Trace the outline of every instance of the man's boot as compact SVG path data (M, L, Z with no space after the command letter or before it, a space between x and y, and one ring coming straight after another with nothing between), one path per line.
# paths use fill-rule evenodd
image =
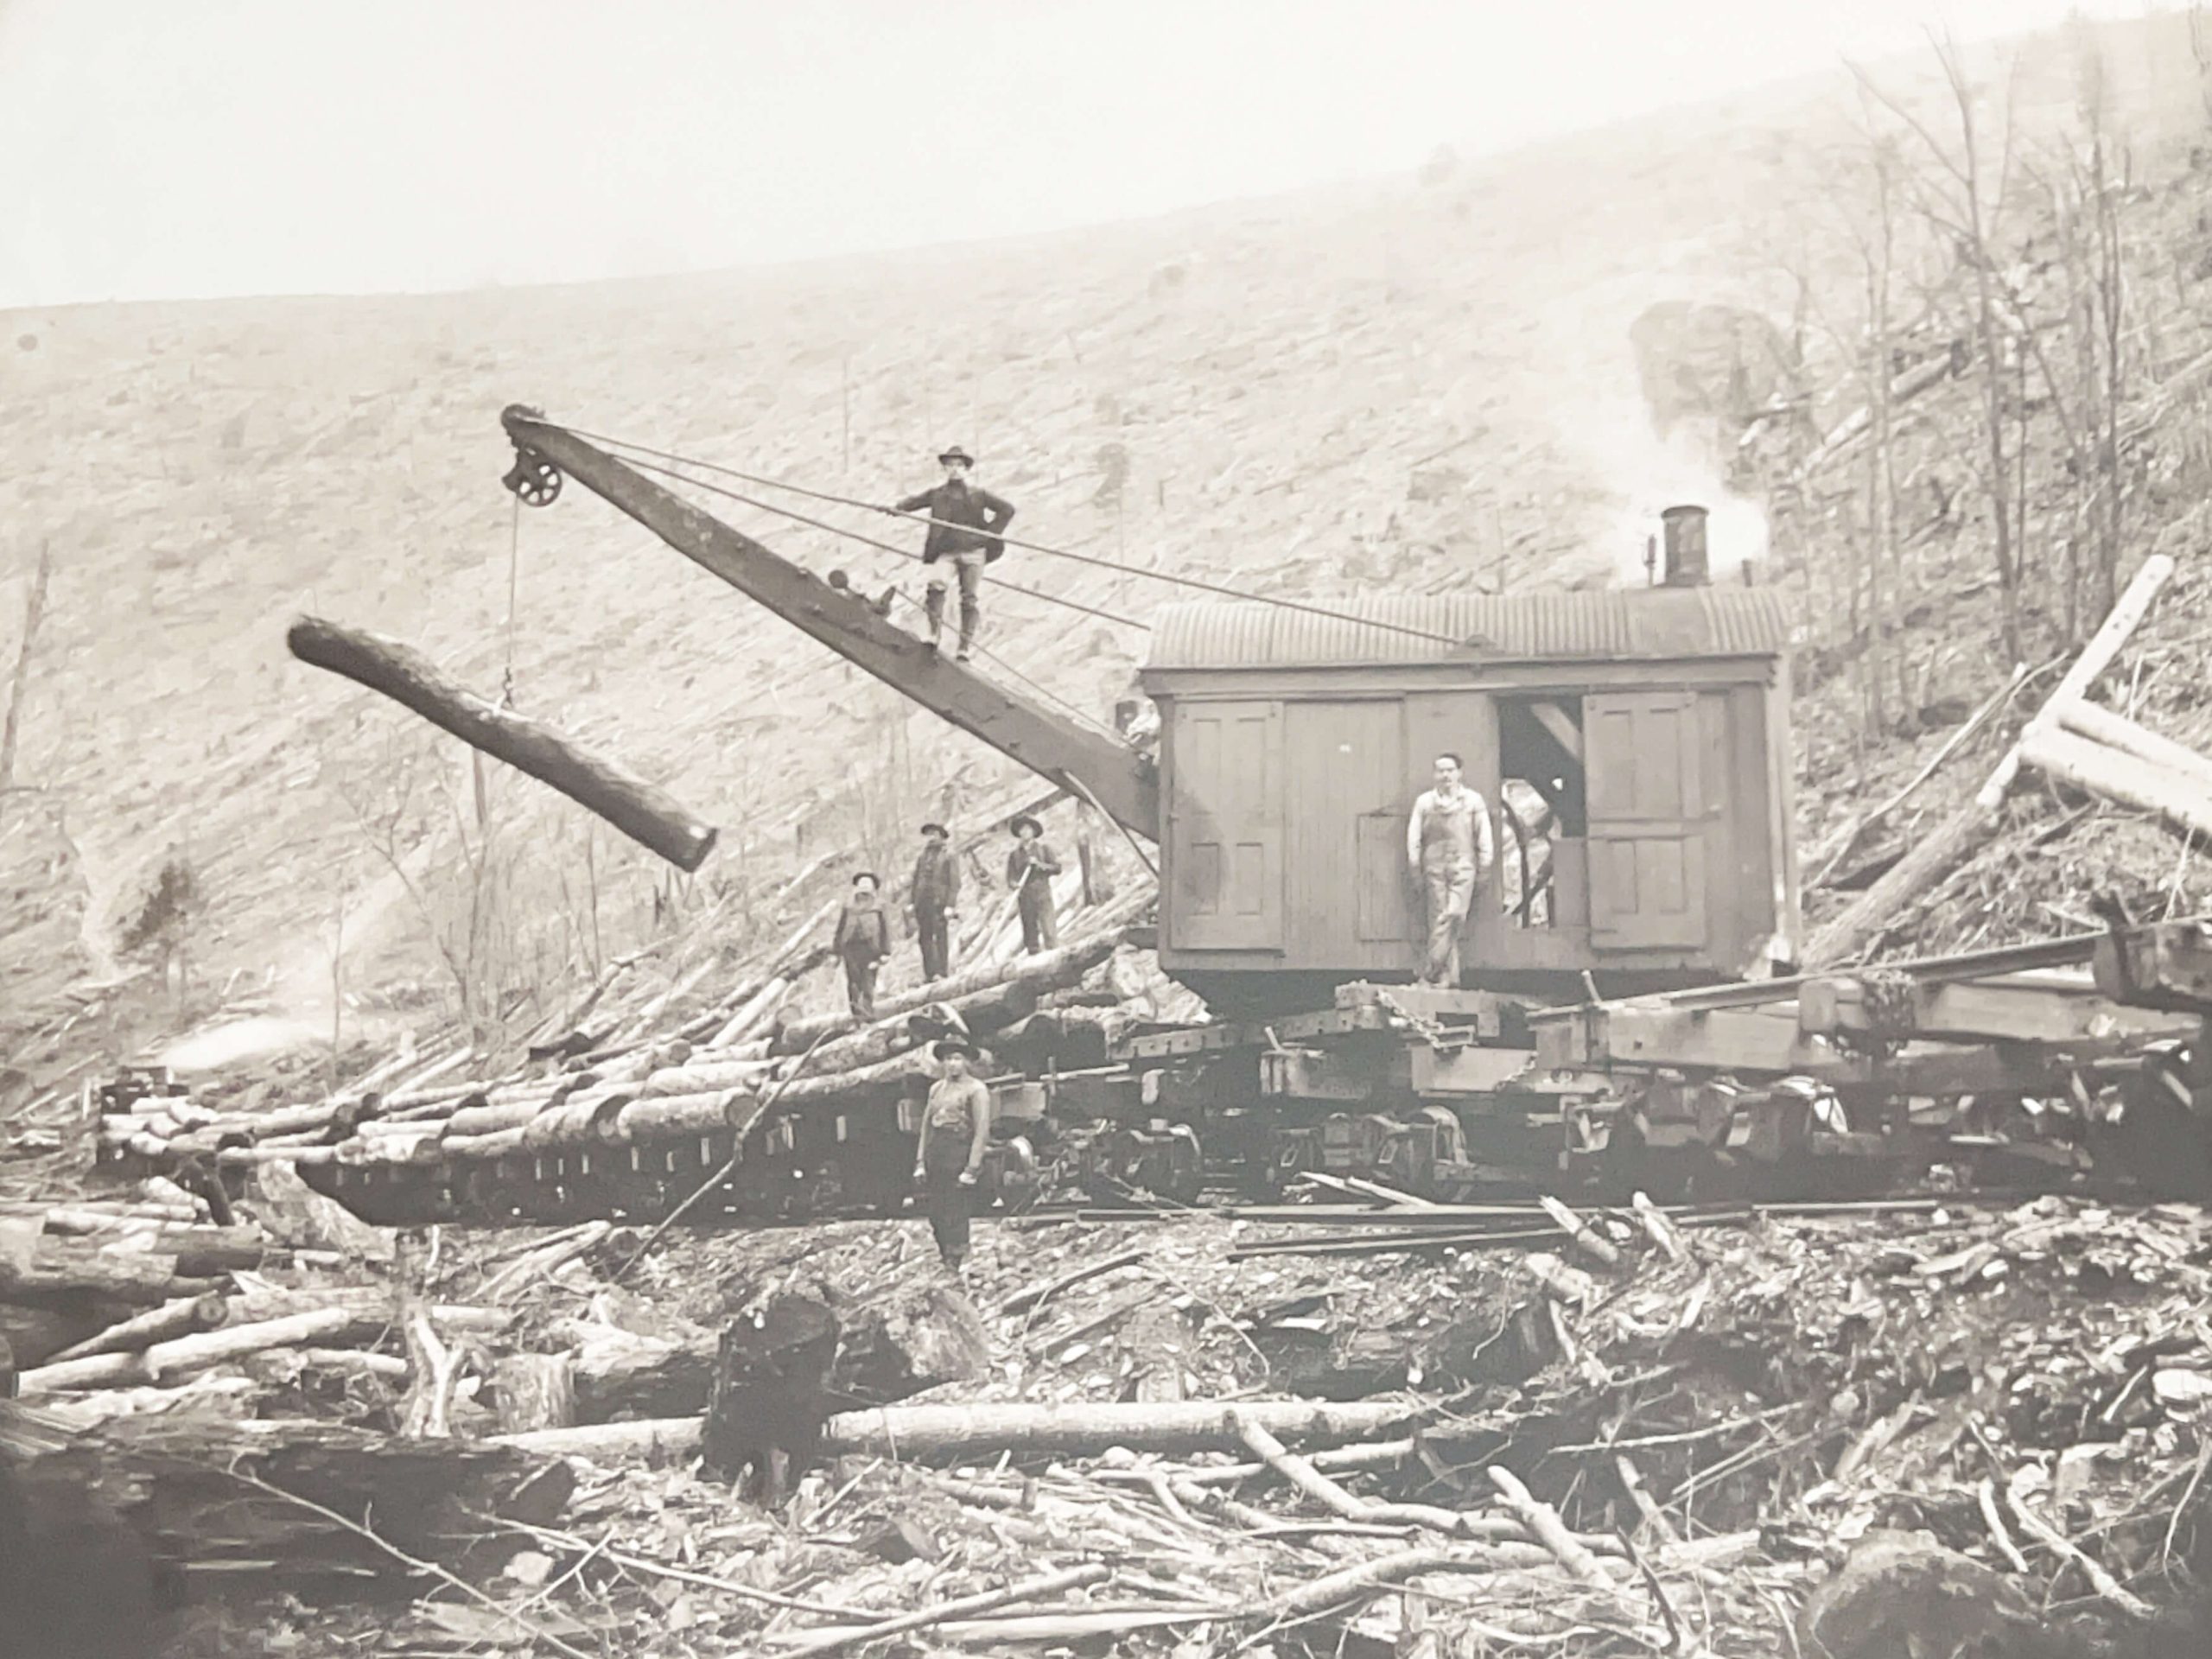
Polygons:
M965 663L969 658L973 639L980 622L979 609L976 604L963 600L960 611L959 642L956 659Z
M940 645L946 591L944 586L939 582L931 582L926 587L925 609L930 632L929 645L933 651Z

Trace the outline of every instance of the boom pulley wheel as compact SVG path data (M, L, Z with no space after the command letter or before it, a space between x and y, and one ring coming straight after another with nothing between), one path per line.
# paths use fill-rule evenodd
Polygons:
M524 504L534 508L550 505L560 494L564 478L556 465L541 453L531 448L518 445L513 467L503 476L502 484Z

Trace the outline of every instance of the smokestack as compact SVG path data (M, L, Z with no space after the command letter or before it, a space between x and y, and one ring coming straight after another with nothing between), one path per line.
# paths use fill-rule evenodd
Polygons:
M1664 546L1663 583L1671 587L1706 586L1708 577L1707 533L1707 510L1701 505L1682 505L1666 508L1662 514Z

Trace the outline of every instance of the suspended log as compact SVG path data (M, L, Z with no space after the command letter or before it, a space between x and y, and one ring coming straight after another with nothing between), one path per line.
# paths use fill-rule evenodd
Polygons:
M404 705L464 741L559 791L686 873L696 871L712 849L719 831L697 818L663 789L583 750L550 727L493 704L448 679L424 654L398 641L311 617L300 617L288 631L288 645L298 659L355 681Z
M936 1004L1017 984L1039 992L1073 983L1110 955L1120 940L1117 925L1007 968L989 964L878 1003L878 1018L912 1013ZM823 1035L834 1037L859 1028L849 1014L836 1013L788 1022L778 1033L772 1047L777 1053L798 1053ZM1143 906L1135 895L1132 899L1112 909L1134 914Z
M1338 1442L1375 1438L1412 1423L1423 1414L1419 1404L1400 1402L1364 1402L1343 1404L1262 1401L1235 1402L1194 1402L1133 1405L994 1403L894 1407L832 1416L824 1427L825 1442L834 1452L884 1456L950 1456L989 1452L1095 1454L1117 1446L1142 1452L1185 1452L1241 1446L1239 1421L1255 1423L1282 1441Z

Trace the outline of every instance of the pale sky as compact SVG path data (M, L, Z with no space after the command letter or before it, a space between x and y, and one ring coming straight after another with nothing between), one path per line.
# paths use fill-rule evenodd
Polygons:
M1469 154L1864 58L1923 48L1922 23L1945 17L1962 41L2053 24L2070 9L2052 0L0 0L0 308L115 299L433 289L700 270L1045 231L1412 168L1444 143ZM2140 0L2089 0L2092 16L2138 14Z

